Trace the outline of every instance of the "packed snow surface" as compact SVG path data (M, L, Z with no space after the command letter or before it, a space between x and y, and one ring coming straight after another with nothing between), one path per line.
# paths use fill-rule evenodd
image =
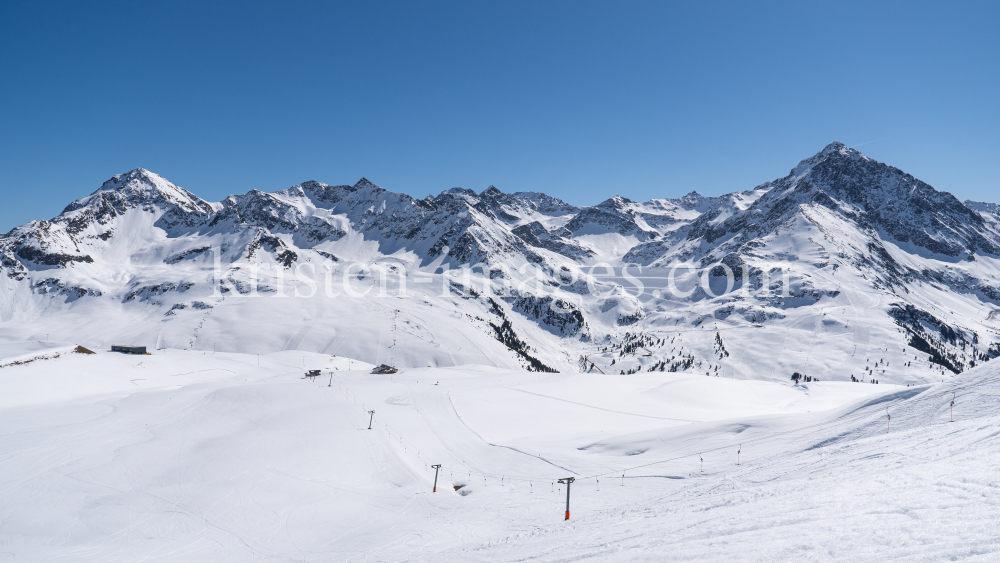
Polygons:
M371 365L344 357L295 351L259 355L168 349L141 357L113 353L79 354L70 343L5 345L0 356L0 561L610 561L997 560L1000 446L996 405L1000 395L1000 364L991 362L940 384L907 387L826 381L794 384L664 372L624 375L535 373L481 366L405 369L394 375L370 375ZM565 521L565 477L573 477L570 521ZM443 465L433 494L434 464ZM321 369L321 377L305 378L310 369Z
M962 201L836 141L774 181L718 197L688 196L639 203L616 195L594 206L578 207L541 193L453 188L420 200L362 179L350 186L307 182L271 194L254 190L210 203L143 168L115 176L49 221L31 221L0 238L0 561L610 561L997 560L997 402L1000 391L1000 218L996 204ZM106 351L113 344L145 345L152 355L130 356ZM570 521L565 519L566 478L573 478ZM401 369L391 374L371 374L382 363Z

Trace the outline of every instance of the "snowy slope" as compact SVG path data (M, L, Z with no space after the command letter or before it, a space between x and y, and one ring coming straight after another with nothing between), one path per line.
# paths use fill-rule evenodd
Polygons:
M996 560L996 401L1000 394L1000 349L1000 215L995 204L960 202L905 173L835 142L773 182L712 199L695 194L640 203L616 196L584 208L535 192L453 189L420 200L363 180L349 186L307 182L273 193L254 191L209 203L143 168L115 177L50 221L34 221L0 237L0 516L0 558L35 561L607 561ZM119 343L147 345L152 355L127 356L106 351ZM572 476L572 520L563 521L566 488L555 480ZM369 374L381 362L404 368L392 376ZM434 494L432 464L444 465ZM735 275L727 290L724 265Z
M778 427L758 440L726 435L724 427L682 432L648 433L646 443L669 444L678 460L648 467L644 475L627 481L624 487L645 489L646 499L594 512L569 525L534 528L454 553L469 561L580 561L661 561L665 557L680 561L939 561L943 560L992 561L999 557L995 524L990 516L1000 501L995 465L1000 459L995 405L1000 392L1000 369L986 365L948 383L888 393L799 423L800 428ZM596 502L614 493L578 483L573 492L579 503ZM682 455L714 442L718 445L713 452L694 454L705 458L704 473ZM741 466L732 462L733 452L742 447ZM750 457L751 449L768 453ZM617 438L619 445L635 440Z
M638 203L616 195L593 207L578 207L537 192L504 193L492 186L479 193L458 187L419 200L363 179L352 185L330 185L312 181L271 193L255 191L209 203L143 168L115 177L50 221L34 221L0 237L0 341L15 343L36 341L82 342L103 349L115 342L133 341L150 347L252 353L298 350L344 355L409 367L475 364L566 372L629 373L671 370L738 379L787 380L796 372L825 381L873 381L909 384L940 381L1000 355L1000 229L995 205L959 201L897 169L834 142L780 178L745 191L709 198L697 194ZM727 292L726 267L735 278Z
M168 349L149 356L75 353L66 347L19 351L0 360L0 382L9 392L0 403L0 535L3 553L14 560L275 561L351 561L664 560L734 561L995 559L997 552L992 512L1000 500L994 468L1000 457L994 404L1000 393L1000 365L988 364L939 385L910 387L824 382L799 385L664 373L609 376L534 373L483 367L413 369L377 377L353 359L290 351L258 356ZM573 476L570 523L563 520L565 489L554 479ZM437 493L430 492L436 463L442 464ZM303 368L324 370L316 380L303 379ZM956 423L949 422L952 396Z

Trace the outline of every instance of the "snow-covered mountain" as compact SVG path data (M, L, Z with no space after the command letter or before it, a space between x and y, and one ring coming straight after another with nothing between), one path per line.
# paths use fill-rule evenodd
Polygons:
M458 187L421 199L382 188L363 178L352 186L306 182L271 194L255 190L209 203L144 168L116 176L91 195L71 203L57 218L20 225L0 239L0 337L10 340L53 338L102 346L127 339L159 348L215 349L253 353L298 349L408 366L479 364L546 370L628 373L653 370L682 371L732 378L788 380L795 371L808 378L915 383L955 374L1000 354L1000 206L960 201L901 171L834 142L777 180L721 197L688 196L637 203L616 195L593 207L579 207L537 192L504 193L492 186L479 193Z

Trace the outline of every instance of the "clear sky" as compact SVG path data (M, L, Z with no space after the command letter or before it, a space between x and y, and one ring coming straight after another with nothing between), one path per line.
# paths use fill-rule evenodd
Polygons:
M89 194L112 175L143 166L211 201L255 188L271 192L308 180L350 185L363 176L388 189L420 197L458 185L480 191L493 183L503 191L543 191L576 204L594 204L616 193L636 200L678 196L694 189L707 196L745 189L786 174L796 163L837 139L963 199L1000 200L1000 2L683 2L371 2L3 2L0 13L0 232L29 220L54 217L72 200Z

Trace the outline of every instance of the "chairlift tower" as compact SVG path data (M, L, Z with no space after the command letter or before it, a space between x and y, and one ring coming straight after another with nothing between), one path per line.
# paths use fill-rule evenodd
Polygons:
M435 475L433 488L433 492L437 493L436 492L436 489L438 478L439 471L442 466L441 464L436 464L431 466L431 467L435 469Z
M565 519L567 522L570 518L570 485L575 481L575 477L570 477L566 478L560 479L556 482L567 485L567 493L566 504Z

